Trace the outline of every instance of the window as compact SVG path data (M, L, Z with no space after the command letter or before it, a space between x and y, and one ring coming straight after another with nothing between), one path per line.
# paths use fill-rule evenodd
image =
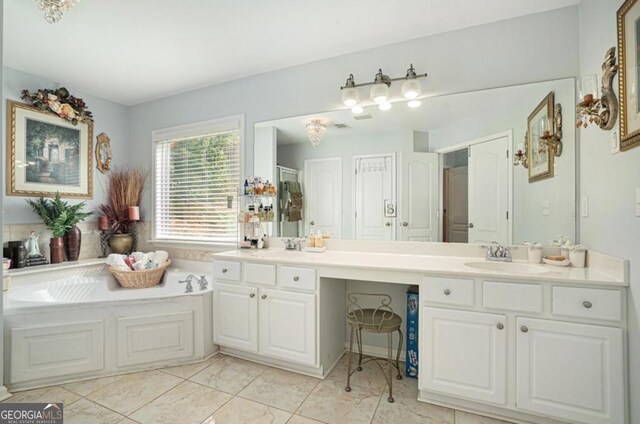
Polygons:
M158 240L227 243L236 243L238 239L237 212L235 208L240 180L240 154L242 118L225 119L163 130L154 131L155 155L154 189L155 193L154 238Z

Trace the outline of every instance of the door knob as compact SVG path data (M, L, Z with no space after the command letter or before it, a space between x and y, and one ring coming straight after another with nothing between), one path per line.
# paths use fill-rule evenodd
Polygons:
M469 223L468 226L468 228L474 228L474 224L473 223Z
M390 222L386 222L385 225L386 226L388 227L392 225L391 224Z
M408 226L408 222L405 221L400 224L404 227L407 227Z
M504 329L504 325L502 323L498 323L497 325L497 329L499 330L503 330Z
M298 276L294 276L293 279L293 281L297 282L298 280L299 282L299 277Z
M525 325L521 326L520 330L524 333L527 333L529 331L527 326L523 326Z
M226 268L224 269L222 269L222 273L227 273L228 271Z
M267 297L266 293L265 295L262 295L261 297L263 300L267 298Z
M315 225L315 221L311 221L310 224L310 225L314 226L312 225Z
M249 296L250 298L254 298L255 297L255 293L251 293Z
M450 289L445 289L444 292L444 294L448 296L448 295L452 294L451 293Z
M590 309L592 307L592 303L589 301L584 301L583 304L584 307L588 309Z

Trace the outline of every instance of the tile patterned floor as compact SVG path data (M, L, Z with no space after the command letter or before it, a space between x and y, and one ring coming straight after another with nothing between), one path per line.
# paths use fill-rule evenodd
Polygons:
M417 393L417 381L413 379L394 380L394 404L387 403L383 377L373 363L352 377L351 392L345 392L346 355L324 381L219 354L199 363L73 383L16 393L8 402L65 402L65 424L300 424L356 424L360 423L381 424L508 424L506 422L416 401Z

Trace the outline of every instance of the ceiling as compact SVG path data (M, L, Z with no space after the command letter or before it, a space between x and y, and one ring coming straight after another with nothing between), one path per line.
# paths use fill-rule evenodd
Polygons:
M83 0L56 24L48 24L42 18L35 2L22 0L4 0L4 65L72 86L76 89L126 105L132 105L194 89L348 53L458 29L578 4L578 0L405 0L398 2L383 0L328 0L320 1L298 0Z

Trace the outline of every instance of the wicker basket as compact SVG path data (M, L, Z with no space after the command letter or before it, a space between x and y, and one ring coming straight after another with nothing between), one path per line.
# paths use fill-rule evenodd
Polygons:
M115 277L121 286L125 288L145 288L152 287L159 284L167 267L172 263L168 259L164 264L160 265L156 268L137 271L125 271L110 266L107 268Z

